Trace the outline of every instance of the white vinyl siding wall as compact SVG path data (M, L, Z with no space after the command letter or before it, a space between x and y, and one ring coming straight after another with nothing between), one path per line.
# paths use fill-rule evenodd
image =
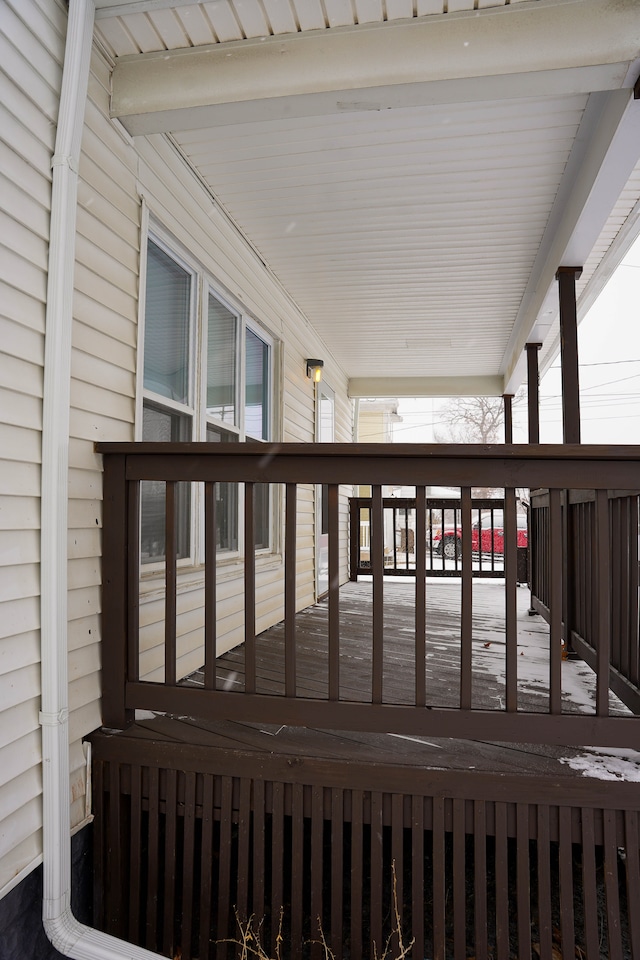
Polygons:
M40 477L45 313L51 185L51 159L54 145L66 21L63 3L28 0L4 0L0 36L0 324L0 628L0 895L7 890L41 857L41 742L38 715L40 704Z
M164 137L139 138L134 145L108 118L108 66L98 54L94 56L81 164L72 396L72 468L76 471L78 523L72 533L81 537L89 550L101 511L93 498L101 483L99 458L93 453L93 439L140 439L140 425L135 433L138 294L140 251L146 243L147 218L161 227L168 244L200 265L222 295L227 294L274 339L274 439L312 443L315 433L314 388L306 376L305 357L322 355L336 392L337 440L351 440L350 402L346 399L346 379L284 291ZM178 675L184 675L202 664L203 612L203 570L188 567L180 576L178 594ZM163 584L158 575L145 572L142 579L141 640L141 672L151 680L163 676ZM232 559L220 563L218 578L218 630L220 651L242 642L244 629L242 566ZM260 631L283 617L283 568L279 551L284 533L276 530L275 552L258 558L256 626ZM313 603L315 582L313 491L300 490L298 609ZM73 622L78 645L84 652L86 690L97 678L98 648L95 641L93 606L99 602L99 584L78 583L78 620ZM346 579L347 550L345 545L342 578ZM94 704L86 704L88 722ZM346 501L342 522L346 535ZM92 608L81 616L83 603Z
M68 625L72 827L86 819L87 807L83 738L100 724L100 665L106 654L100 647L101 586L102 463L94 448L95 441L136 439L139 292L141 251L146 241L144 206L156 220L275 340L274 437L282 440L310 442L314 439L314 390L305 375L305 357L322 356L336 396L337 440L352 439L346 379L287 295L164 137L133 141L108 116L110 66L96 49L93 56L79 173L69 435ZM0 501L0 896L41 858L40 637L39 567L41 434L45 313L51 174L67 11L61 0L8 0L3 10L0 63L3 96L0 105L0 325L0 450L2 478ZM178 604L182 674L201 664L202 570L190 569L181 576ZM231 561L219 571L219 628L222 650L241 641L243 630L241 567ZM153 574L143 577L142 634L145 672L152 677L161 663L162 590ZM283 615L282 563L278 551L258 562L257 625L261 631ZM298 608L314 601L313 492L300 493Z

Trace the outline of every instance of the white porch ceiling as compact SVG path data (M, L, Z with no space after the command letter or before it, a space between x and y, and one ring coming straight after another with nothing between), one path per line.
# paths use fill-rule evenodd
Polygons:
M527 340L544 340L543 362L550 362L557 347L556 267L584 265L579 287L585 306L640 227L640 103L632 98L640 69L640 5L634 0L532 0L516 3L505 0L385 0L219 0L197 4L171 0L98 1L97 34L114 63L113 110L133 135L167 134L292 296L350 378L353 396L513 392L523 374L522 351Z

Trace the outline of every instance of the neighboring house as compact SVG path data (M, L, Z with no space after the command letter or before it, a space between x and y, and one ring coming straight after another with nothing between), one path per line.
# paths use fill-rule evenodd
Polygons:
M634 0L502 3L365 3L97 0L62 0L0 0L0 211L0 394L0 939L2 960L33 955L33 878L45 855L45 912L59 930L67 923L66 832L82 837L91 819L91 752L85 738L102 725L101 672L111 653L101 645L103 461L95 442L172 441L352 442L354 398L514 392L525 374L525 344L540 342L542 367L556 356L559 342L555 274L559 266L584 268L578 282L580 314L590 304L640 229L640 108L632 92L640 74L640 9ZM178 566L177 655L181 676L200 667L205 582L201 492L177 492ZM165 599L156 571L163 556L164 518L157 485L148 480L142 499L141 631L146 679L161 679ZM221 482L217 489L218 653L242 642L242 522L234 488ZM282 513L274 494L256 496L256 630L261 631L283 619ZM327 586L321 490L308 483L298 494L296 609L311 605ZM341 489L339 581L348 580L348 490ZM324 360L322 393L306 375L309 357ZM103 935L87 933L89 957Z

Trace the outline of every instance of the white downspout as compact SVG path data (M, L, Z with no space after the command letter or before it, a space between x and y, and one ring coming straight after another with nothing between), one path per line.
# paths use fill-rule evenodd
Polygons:
M59 952L77 960L110 960L117 957L132 960L159 960L159 956L79 923L71 913L70 814L67 651L67 513L71 343L78 169L87 90L94 21L94 0L70 0L55 150L52 162L52 194L46 320L42 443L41 548L41 712L43 767L43 918L46 934Z

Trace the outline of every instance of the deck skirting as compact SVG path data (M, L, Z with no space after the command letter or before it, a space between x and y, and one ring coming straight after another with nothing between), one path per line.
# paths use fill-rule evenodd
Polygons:
M233 955L223 940L240 936L239 923L252 918L269 956L274 956L279 929L284 936L283 957L323 956L320 929L336 958L379 956L388 943L393 957L400 952L397 914L404 943L415 940L410 956L439 958L640 957L639 801L637 784L596 780L572 775L532 776L530 772L435 768L400 762L339 759L279 752L275 736L271 752L211 746L203 732L192 743L133 728L125 734L98 733L93 737L94 771L96 922L107 931L166 955L210 960Z

